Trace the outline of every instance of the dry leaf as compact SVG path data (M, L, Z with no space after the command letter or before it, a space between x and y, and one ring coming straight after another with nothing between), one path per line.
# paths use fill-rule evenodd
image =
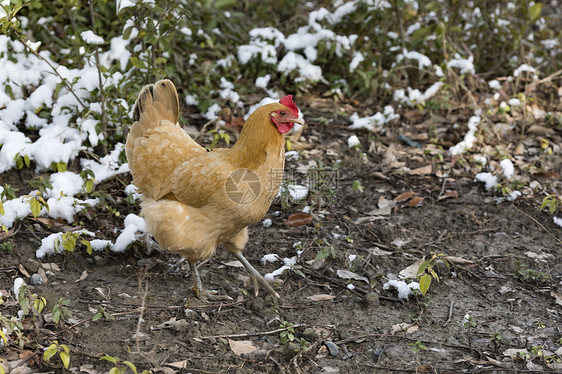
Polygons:
M423 258L418 260L411 265L399 272L399 275L401 279L408 278L413 279L417 278L417 276L418 270L421 264L425 261L425 257Z
M240 268L244 265L237 260L232 260L234 261L230 261L225 263L222 263L226 266Z
M417 196L418 197L415 197L411 200L409 201L407 205L411 207L418 207L422 206L423 202L423 201L425 198Z
M335 298L336 297L332 295L322 294L316 294L318 295L307 296L306 298L313 301L320 301L331 300Z
M448 190L443 194L438 197L438 200L442 200L448 198L458 198L458 192L454 190Z
M292 214L291 214L285 222L284 221L285 225L292 227L297 227L309 224L311 223L313 219L312 215L309 214L304 212L296 212Z
M86 279L88 275L88 272L85 270L84 270L81 275L76 281L75 279L75 283L80 282Z
M19 270L25 277L30 278L31 276L20 263L19 266Z
M557 291L555 290L551 290L550 295L555 298L556 305L557 304L562 306L562 292Z
M432 166L433 165L429 164L428 165L414 169L410 171L410 175L426 175L431 173L432 171Z
M470 260L465 259L460 257L452 256L444 256L443 259L450 263L458 265L465 265L474 264L474 262Z
M0 231L0 241L2 241L16 234L19 229L19 225L16 231L16 228L14 227L6 232L2 231L1 233Z
M369 283L368 279L365 277L350 271L346 270L337 270L337 274L340 278L345 279L350 279L362 281Z
M533 125L527 129L528 134L537 135L541 136L542 135L550 135L554 133L555 132L553 129L545 127L541 125Z
M394 199L396 202L400 202L405 201L415 196L416 196L416 192L410 191L406 191L408 192L404 192L399 195Z
M373 247L375 248L367 248L366 250L369 254L377 256L387 256L392 254L394 252L386 251L385 251L377 247Z
M182 368L187 368L188 362L188 360L183 360L185 361L181 361L165 364L168 366L170 366L181 369Z
M253 352L258 349L255 347L251 341L233 341L235 340L228 339L229 345L234 354L235 354L239 356L242 354L248 354Z
M398 332L405 332L408 334L410 334L417 331L420 328L415 324L404 323L400 323L392 326L390 333L392 335L393 335Z

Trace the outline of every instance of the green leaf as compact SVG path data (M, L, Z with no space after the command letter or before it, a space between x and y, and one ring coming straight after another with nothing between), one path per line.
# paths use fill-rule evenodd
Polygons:
M92 319L93 322L94 320L94 322L98 320L102 317L102 312L100 311L98 311L94 316Z
M2 339L4 343L4 346L7 346L8 345L6 336L4 332L0 329L0 336ZM1 364L0 366L1 368Z
M124 364L129 367L134 374L137 374L137 370L134 364L129 361L123 361L123 365Z
M58 172L66 172L67 170L67 164L64 162L59 162L56 164L56 168Z
M543 4L539 2L538 2L529 8L529 13L530 21L533 22L534 22L540 17Z
M28 155L24 155L23 159L24 159L25 166L29 168L30 166L30 160Z
M419 281L420 291L424 297L429 288L432 281L432 277L428 274L424 274Z
M37 218L39 215L41 211L41 205L39 201L35 198L31 198L33 199L28 200L31 210L31 212L34 218Z
M5 215L5 210L3 206L3 203L0 199L0 215Z
M137 69L142 69L146 68L146 67L145 63L141 61L136 57L134 57L134 56L130 58L130 60L134 67L139 68Z
M87 193L91 193L93 191L94 185L94 181L92 179L88 179L86 182L86 191Z
M106 356L101 357L100 360L106 360L115 364L117 364L118 360L119 359L111 356L106 355Z
M111 370L110 368L109 374L120 374L120 372L119 368L115 367L114 366Z
M92 250L91 242L83 239L81 242L84 246L86 246L87 253L90 255L93 253L93 248Z
M69 353L65 352L60 352L59 357L60 355L60 358L63 363L64 367L68 369L70 361L70 357Z
M43 359L43 360L47 362L57 353L57 349L55 344L53 344L44 352Z

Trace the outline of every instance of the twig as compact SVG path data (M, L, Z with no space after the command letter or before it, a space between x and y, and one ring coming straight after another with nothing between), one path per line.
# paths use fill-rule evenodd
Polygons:
M549 234L558 242L561 244L562 244L562 240L559 239L549 230L537 220L533 217L527 213L518 208L513 204L512 205L513 207L520 212L524 214L531 219L536 223L544 230Z
M139 308L140 311L138 319L137 324L135 335L136 339L135 340L137 352L142 355L140 348L140 334L141 326L143 321L143 317L146 307L146 299L148 295L148 283L149 285L146 268L142 267L139 272L138 285L139 291L141 294L142 299L141 304Z
M454 303L454 300L451 300L449 311L448 319L445 322L442 326L444 327L450 323L452 319Z
M285 331L290 328L296 328L307 327L310 325L304 324L297 324L286 328L282 328L270 331L260 332L249 333L239 334L228 334L211 336L199 337L199 339L208 339L215 338L213 339L224 338L238 338L255 336L272 335Z
M290 361L289 366L293 366L297 372L301 372L301 371L298 366L298 360L301 359L304 354L309 352L313 352L318 345L322 342L326 340L331 336L332 332L332 330L330 330L328 334L325 336L318 339L304 351L299 351L296 355L292 357ZM290 368L286 368L289 370L290 372Z
M208 126L209 126L216 123L218 120L218 118L214 118L216 119L211 120L204 124L204 125L198 134L195 138L194 140L197 142L204 132Z
M99 49L96 45L95 49L95 53L96 65L98 73L99 88L100 92L101 104L101 117L103 128L103 133L105 138L108 139L107 128L107 121L105 107L106 99L103 84L102 77L100 60L99 55ZM93 0L90 0L89 3L90 17L94 33L96 32L95 25L95 15L93 5ZM101 143L103 152L105 155L107 152L107 148L104 142Z
M27 49L39 59L45 62L54 72L61 80L62 83L67 89L75 98L82 107L83 109L87 109L86 105L82 101L76 94L73 90L71 86L68 82L49 61L34 50L27 44L23 36L16 30L12 29L14 33Z

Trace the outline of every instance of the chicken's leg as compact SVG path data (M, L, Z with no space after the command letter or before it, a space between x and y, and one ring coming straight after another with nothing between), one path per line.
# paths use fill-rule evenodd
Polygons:
M260 284L262 286L278 299L281 297L272 287L262 275L252 266L242 254L241 252L232 252L233 254L242 264L245 267L249 274L253 284L255 296L258 296L259 288Z
M234 300L227 295L222 295L216 294L204 289L202 283L196 264L190 261L189 262L190 267L194 280L194 284L193 289L199 299L204 302L209 300L224 301L229 301Z

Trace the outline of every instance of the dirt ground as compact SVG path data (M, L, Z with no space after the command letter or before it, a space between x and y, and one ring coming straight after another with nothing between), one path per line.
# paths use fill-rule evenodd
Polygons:
M204 304L195 298L187 264L176 255L148 248L143 238L124 253L96 252L90 257L84 250L44 258L40 262L57 264L45 283L33 287L32 291L47 298L49 311L60 298L70 299L71 318L61 325L41 316L25 325L29 339L22 349L9 349L5 360L16 361L25 349L31 352L26 362L34 372L107 373L114 365L99 358L104 354L133 362L139 370L167 373L382 373L415 372L451 373L562 372L562 292L561 231L547 212L538 212L541 196L525 196L513 202L501 202L474 180L474 171L458 166L449 155L442 160L400 142L398 135L416 130L405 121L381 136L358 132L366 157L347 146L347 137L354 134L334 117L328 125L314 119L316 110L308 107L310 120L296 149L301 151L301 159L287 162L287 175L303 185L306 176L297 170L321 162L324 166L306 202L283 204L276 200L266 217L273 221L269 228L258 223L250 228L250 240L244 254L263 275L278 269L282 262L261 264L260 259L271 252L290 259L303 249L295 268L282 274L278 290L282 299L277 302L263 290L255 298L244 269L232 265L234 258L221 248L216 256L199 266L204 285L234 298L232 302ZM43 236L69 228L62 225L50 226L28 219L20 222L18 233L8 239L15 247L0 252L0 288L11 292L15 277L26 277L38 271L35 253ZM383 289L383 284L420 259L431 257L431 252L445 255L450 268L440 262L434 268L441 280L433 281L426 296L414 295L407 300L399 300L395 289ZM97 209L90 220L81 217L84 227L114 241L127 213L139 213L139 206L126 204L122 188L130 182L130 175L121 175L98 186L113 195L119 216ZM38 359L53 340L70 347L70 370L64 370L56 355L47 365ZM289 215L314 202L312 224L295 227L285 225ZM23 181L36 176L15 171L2 175L2 182L29 189ZM336 256L313 262L319 250L332 247ZM423 200L417 204L396 197L410 190ZM4 303L4 315L18 310L12 294ZM337 270L348 270L365 278L354 280L341 278ZM539 182L560 187L559 178L546 175ZM417 174L406 171L433 164L433 171ZM100 308L115 318L91 319ZM291 323L295 341L283 339ZM360 180L364 192L353 191L354 180ZM342 165L336 173L332 168L338 159ZM235 354L249 346L252 353ZM455 141L455 133L442 135Z

